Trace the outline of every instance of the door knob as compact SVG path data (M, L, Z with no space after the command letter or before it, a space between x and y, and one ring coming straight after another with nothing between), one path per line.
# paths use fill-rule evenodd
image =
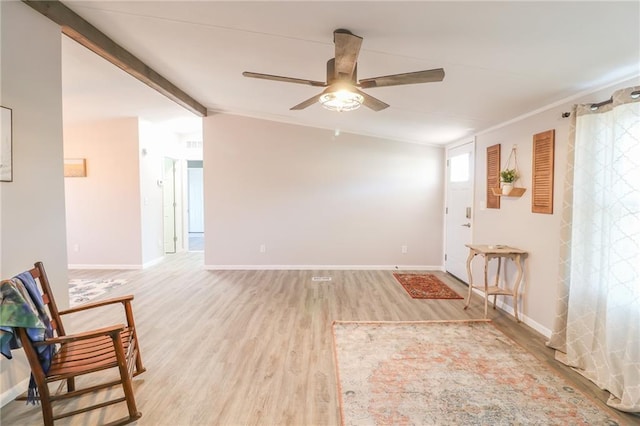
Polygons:
M467 224L462 224L461 226L470 228L471 226L471 224L469 223L465 223Z

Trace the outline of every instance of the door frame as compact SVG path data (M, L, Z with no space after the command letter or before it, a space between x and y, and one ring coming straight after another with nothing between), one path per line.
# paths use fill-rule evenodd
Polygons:
M476 137L471 138L448 146L447 145L445 155L445 200L444 223L443 258L443 268L446 273L447 271L446 263L448 235L448 221L450 217L447 213L449 202L449 169L450 151L471 144L471 201L471 217L468 222L471 224L470 233L470 239L469 243L473 243L474 237L474 221L476 208L475 197L476 180L475 176L476 166ZM449 273L450 275L467 284L467 276L458 277Z
M163 157L163 183L162 188L163 202L163 250L164 254L175 254L178 250L178 204L176 186L177 159L169 157ZM167 243L168 229L172 231L172 240L173 250L168 250ZM171 206L167 207L167 195L170 195ZM172 212L170 222L167 222L167 213ZM167 170L170 163L171 170Z

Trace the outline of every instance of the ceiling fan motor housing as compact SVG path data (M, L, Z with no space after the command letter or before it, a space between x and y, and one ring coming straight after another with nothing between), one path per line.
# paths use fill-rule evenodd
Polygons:
M338 80L347 80L342 76L338 75L335 66L335 58L332 58L327 61L327 66L326 79L328 86ZM357 62L354 67L354 70L351 76L348 80L354 85L358 84L357 83Z

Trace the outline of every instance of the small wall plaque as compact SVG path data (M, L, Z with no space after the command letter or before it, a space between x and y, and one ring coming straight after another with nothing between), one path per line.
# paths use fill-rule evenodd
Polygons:
M64 159L64 177L86 177L86 159Z

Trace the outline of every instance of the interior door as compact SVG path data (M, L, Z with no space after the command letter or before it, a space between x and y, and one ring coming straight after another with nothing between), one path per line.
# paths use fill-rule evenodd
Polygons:
M469 143L447 150L447 199L446 214L445 267L446 271L463 281L468 282L466 267L466 260L468 256L468 248L464 245L472 243L473 195L474 171L474 142Z

